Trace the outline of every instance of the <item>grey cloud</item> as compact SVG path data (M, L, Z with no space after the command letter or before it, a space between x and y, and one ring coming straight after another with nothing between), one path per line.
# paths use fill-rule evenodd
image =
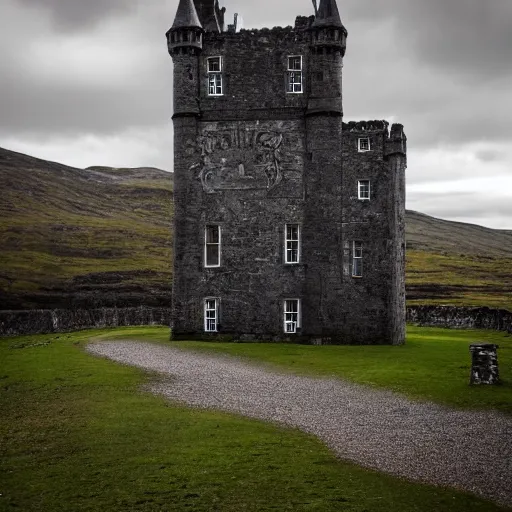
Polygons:
M94 87L80 82L60 84L58 80L47 82L40 82L33 85L25 85L25 90L20 90L20 84L24 79L13 71L0 79L0 87L2 91L0 126L0 134L9 135L16 133L25 134L41 131L58 135L89 132L94 133L108 133L123 129L129 126L158 124L170 118L172 111L170 90L171 78L171 68L162 66L153 66L154 61L148 61L138 67L140 75L137 80L127 81L123 86L113 87L107 84L103 87Z
M367 3L355 0L340 2L350 34L350 21L363 20L377 22L387 19L393 20L395 36L400 42L402 52L406 52L416 57L419 66L429 65L438 68L451 75L460 73L478 80L491 81L497 76L512 74L512 2L505 0L393 0L373 2L370 9Z
M121 16L127 15L135 10L137 6L137 2L130 0L25 0L19 0L21 4L30 7L45 11L49 13L57 29L66 30L87 29L99 22L114 15Z
M488 163L505 161L507 158L506 152L494 149L493 150L489 149L490 150L483 150L477 151L475 155L477 159L484 163Z
M407 201L408 208L426 213L433 212L438 216L445 218L479 218L483 219L500 217L504 219L509 219L508 224L512 229L512 202L508 196L496 196L494 197L476 192L460 193L444 193L416 192L409 194Z

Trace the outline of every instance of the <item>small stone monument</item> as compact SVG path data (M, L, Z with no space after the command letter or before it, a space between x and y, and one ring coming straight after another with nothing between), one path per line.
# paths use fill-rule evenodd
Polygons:
M497 356L497 350L500 346L493 344L480 343L470 344L470 350L472 357L472 362L470 384L480 385L479 384L491 385L499 383L499 374Z

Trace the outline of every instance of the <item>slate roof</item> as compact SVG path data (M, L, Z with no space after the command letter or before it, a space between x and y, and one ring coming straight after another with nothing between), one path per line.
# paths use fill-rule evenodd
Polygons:
M180 0L175 19L173 24L172 29L181 28L203 28L199 19L193 0Z
M314 22L312 26L315 27L343 27L337 5L336 0L320 0L320 5Z

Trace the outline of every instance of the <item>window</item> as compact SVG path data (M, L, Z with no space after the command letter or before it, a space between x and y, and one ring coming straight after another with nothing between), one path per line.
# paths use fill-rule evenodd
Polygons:
M353 244L352 272L352 277L362 277L363 267L363 249L362 242L358 241L354 241Z
M358 141L358 151L361 152L366 152L371 150L370 144L370 140L369 136L364 138L359 138Z
M205 227L205 267L220 267L221 249L221 231L220 226L216 225L210 225Z
M300 259L300 229L299 224L286 224L285 229L285 263L288 264L299 263Z
M218 308L219 300L215 298L208 298L204 300L204 326L205 332L217 332L218 328Z
M208 83L208 96L218 96L223 95L222 65L222 59L219 55L219 57L212 57L207 59Z
M297 329L301 327L300 320L300 299L286 299L284 302L284 332L290 334L296 333Z
M358 199L361 200L370 200L370 181L368 180L359 180L358 183Z
M289 56L288 59L288 74L287 93L303 93L303 83L302 60L302 56Z

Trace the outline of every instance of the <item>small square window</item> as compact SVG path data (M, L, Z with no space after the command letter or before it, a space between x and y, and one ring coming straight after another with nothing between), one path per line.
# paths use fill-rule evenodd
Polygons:
M288 334L295 334L301 325L300 299L286 299L284 302L284 332Z
M303 93L303 79L302 60L302 56L289 56L288 59L287 86L287 93Z
M370 142L370 138L369 137L365 137L363 138L359 138L358 141L358 151L361 152L366 152L371 150Z
M370 200L370 181L368 180L359 180L358 183L358 199L361 200Z
M292 56L288 58L288 70L291 71L302 71L302 56Z
M218 332L218 317L219 303L219 299L215 298L206 298L204 301L204 328L205 332Z
M208 67L208 72L221 72L222 70L222 62L221 57L212 57L207 59Z

